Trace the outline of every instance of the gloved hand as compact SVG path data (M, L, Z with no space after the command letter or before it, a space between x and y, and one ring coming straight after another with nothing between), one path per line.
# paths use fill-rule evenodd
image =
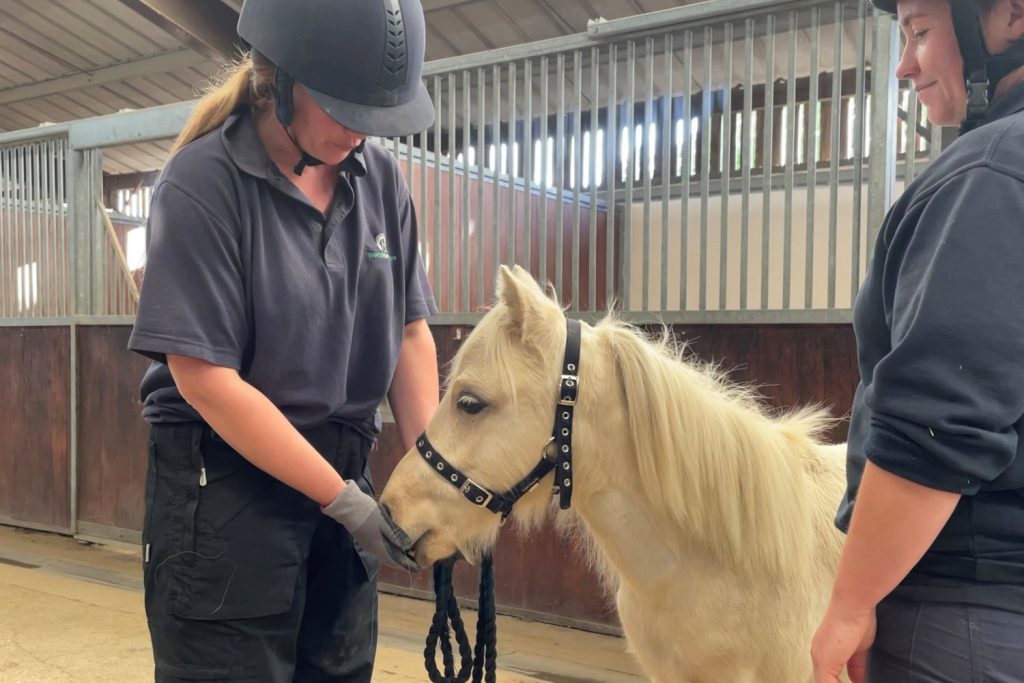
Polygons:
M322 509L323 513L332 518L346 528L361 548L391 566L415 572L422 569L410 555L412 544L409 538L393 521L375 499L362 491L354 481L348 480L346 485L333 501Z

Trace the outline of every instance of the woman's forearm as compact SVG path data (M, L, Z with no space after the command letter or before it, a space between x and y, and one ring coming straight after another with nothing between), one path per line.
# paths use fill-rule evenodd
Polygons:
M871 610L902 581L931 545L952 514L961 495L922 486L888 472L868 461L863 475L847 539L840 559L833 592L833 601L852 613Z
M168 356L168 363L177 386L185 399L223 439L255 466L322 505L330 503L345 485L341 477L325 459L319 454L265 395L242 379L235 370L218 366L190 357Z
M437 408L439 399L439 385L436 349L433 337L425 320L419 320L406 325L398 361L388 396L389 401L405 450L411 449L416 439L426 427Z

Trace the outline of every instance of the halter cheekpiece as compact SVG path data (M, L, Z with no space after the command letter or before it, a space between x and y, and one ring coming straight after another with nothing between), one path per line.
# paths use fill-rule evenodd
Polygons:
M566 319L566 341L553 428L551 437L543 449L540 461L526 476L505 493L498 493L475 482L446 460L430 442L425 432L417 439L416 446L422 457L436 473L458 489L469 502L501 515L503 523L511 512L513 505L551 471L555 469L555 483L552 493L558 493L560 509L569 509L571 502L573 481L572 458L572 427L574 410L578 395L581 328L579 321ZM553 444L555 448L553 459L547 456L548 446Z

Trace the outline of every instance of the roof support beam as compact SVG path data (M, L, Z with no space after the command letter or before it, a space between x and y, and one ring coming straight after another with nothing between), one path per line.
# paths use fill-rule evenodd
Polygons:
M211 2L207 0L119 0L124 4L180 40L186 45L219 63L226 63L235 58L238 54L236 28L239 13L223 2Z
M89 72L77 73L28 84L0 89L0 105L51 95L122 80L129 78L167 72L200 65L209 62L207 58L191 50L184 49L129 61L93 70Z

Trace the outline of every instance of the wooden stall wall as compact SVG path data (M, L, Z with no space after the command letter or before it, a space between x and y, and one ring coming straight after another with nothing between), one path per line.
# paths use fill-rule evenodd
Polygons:
M78 507L79 531L86 535L140 542L143 522L144 489L147 460L148 427L142 418L139 385L149 361L126 350L131 327L117 326L78 326L78 480Z
M0 328L0 352L12 377L0 384L0 399L9 412L0 425L0 521L38 528L68 529L69 523L68 396L69 357L68 328L5 328ZM78 326L78 492L80 533L137 541L142 525L147 427L141 418L138 387L147 362L125 350L130 328L123 326ZM677 337L690 341L695 356L720 363L739 381L758 383L768 403L779 408L818 402L832 407L834 415L844 416L849 409L857 377L853 332L849 325L773 325L683 326L675 327ZM497 600L503 610L554 622L608 628L617 623L611 603L575 548L547 525L533 539L520 539L511 527L503 530L496 555ZM393 425L387 425L372 459L376 486L379 492L402 453ZM429 571L415 576L388 570L381 575L385 590L424 594L431 590ZM445 368L470 331L468 327L434 326L440 365ZM477 592L475 569L463 565L456 576L459 594L473 599ZM835 441L845 438L844 422L830 434Z
M69 412L70 402L70 336L68 327L0 327L0 358L5 369L0 384L0 405L5 413L0 421L0 522L67 532L70 528Z

